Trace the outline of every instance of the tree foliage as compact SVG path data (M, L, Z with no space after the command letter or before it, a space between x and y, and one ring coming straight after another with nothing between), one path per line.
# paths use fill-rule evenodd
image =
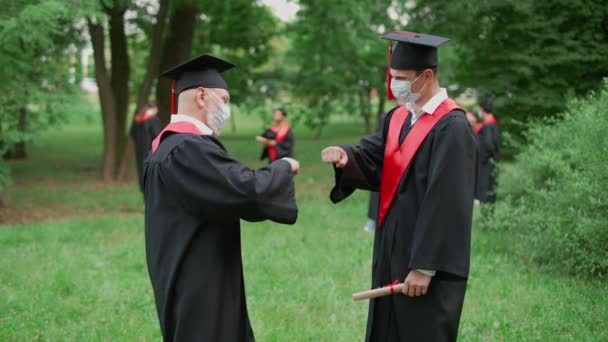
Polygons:
M4 154L16 145L25 153L24 143L30 141L44 129L54 126L62 121L66 100L74 94L81 76L79 73L77 51L83 42L77 19L82 11L87 11L87 6L82 6L80 1L32 0L4 1L0 15L0 62L3 66L0 70L0 94L0 154ZM0 161L0 188L8 182L8 172L3 161Z
M485 220L485 226L494 229L509 230L516 239L521 254L548 267L557 269L561 272L590 276L608 277L608 224L606 220L608 213L608 165L606 158L608 154L608 140L605 135L608 128L608 118L605 114L608 103L608 78L602 90L587 97L570 101L558 120L535 124L528 133L529 144L517 155L513 164L501 165L499 175L498 200L493 214Z
M385 31L393 29L395 24L387 13L393 1L367 1L363 0L351 1L342 0L329 2L317 0L301 0L297 19L288 29L293 44L288 56L297 67L291 76L294 95L304 100L309 106L311 113L306 119L309 126L322 127L327 121L334 108L341 107L345 113L359 113L367 120L369 130L369 95L372 88L378 89L381 97L385 97L386 89L385 84L388 44L380 38Z
M514 120L526 121L531 117L556 114L563 110L565 97L585 94L589 91L597 88L601 78L608 75L608 19L608 7L604 0L588 0L582 1L560 0L539 1L525 0L487 0L475 2L460 0L446 2L437 0L419 0L408 13L411 28L450 37L456 48L456 55L453 81L463 86L477 88L482 95L490 94L496 97L496 113L504 118L509 130L518 127L507 125Z

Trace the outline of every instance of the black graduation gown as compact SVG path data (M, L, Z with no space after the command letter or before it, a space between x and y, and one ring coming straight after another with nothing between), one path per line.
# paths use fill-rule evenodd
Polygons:
M285 137L284 141L280 142L277 141L276 147L277 155L277 160L286 157L293 157L294 137L293 132L290 127ZM267 129L262 135L262 137L273 140L275 140L277 135L276 133L269 129ZM263 148L261 155L260 160L269 159L270 163L268 148Z
M438 122L425 139L400 182L394 199L381 227L376 228L372 266L372 288L384 286L396 280L403 281L411 269L437 270L437 274L432 279L427 295L411 298L401 294L370 300L366 341L452 341L456 339L460 315L463 304L469 268L471 222L478 153L477 143L464 114L459 111L452 111ZM335 169L336 185L329 196L335 204L346 198L356 189L362 189L379 191L387 132L394 108L387 116L383 129L362 139L358 147L343 146L350 160L344 169ZM400 137L401 144L410 130L411 114L404 124Z
M132 138L134 143L134 151L140 189L143 193L143 163L147 153L150 151L152 142L162 129L162 123L158 117L153 117L141 122L133 121L130 132Z
M148 155L144 165L145 197L145 229L147 262L164 341L252 341L254 338L247 312L241 254L240 219L251 221L273 220L280 223L293 224L297 218L294 182L290 164L285 161L278 161L258 170L252 170L230 158L221 143L213 137L183 134L174 134L165 138L155 152Z
M494 203L496 196L495 192L496 186L496 170L495 163L500 160L500 143L499 130L497 125L493 123L488 123L483 125L479 133L480 156L479 167L479 177L477 193L477 198L483 203Z
M379 192L374 191L370 191L370 194L368 208L368 218L377 222L379 213L379 203L380 199ZM387 114L388 113L382 113L382 115L379 115L377 121L377 125L376 129L378 130L382 129L382 124Z

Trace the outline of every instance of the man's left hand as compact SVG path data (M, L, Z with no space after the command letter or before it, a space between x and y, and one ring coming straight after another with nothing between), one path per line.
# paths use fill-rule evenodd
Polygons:
M416 270L411 270L405 279L404 284L402 288L402 293L407 296L414 297L423 295L427 295L428 288L431 281L432 277Z

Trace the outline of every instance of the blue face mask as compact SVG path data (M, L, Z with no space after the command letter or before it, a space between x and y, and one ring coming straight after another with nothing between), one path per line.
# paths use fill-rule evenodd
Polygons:
M417 81L422 75L421 73L413 82L402 80L398 80L394 78L391 81L391 90L396 99L397 99L403 103L413 103L420 98L421 94L419 91L415 93L411 91L411 84Z

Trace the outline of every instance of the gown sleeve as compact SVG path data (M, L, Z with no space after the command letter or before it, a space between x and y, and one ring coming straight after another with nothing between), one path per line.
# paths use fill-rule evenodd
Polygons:
M348 164L342 169L334 167L335 179L335 185L330 194L330 199L333 203L337 203L347 198L357 189L379 191L386 139L386 130L393 111L386 115L385 120L377 131L361 139L359 146L351 146L345 145L341 146L346 152L348 156Z
M260 135L263 137L267 139L275 139L276 135L276 134L269 129L267 129ZM269 153L267 148L266 147L262 147L262 151L261 153L260 160L269 159Z
M229 157L224 149L212 141L210 137L196 137L195 140L187 140L173 150L169 158L165 159L162 169L162 177L174 191L184 206L194 214L206 220L221 222L238 218L250 221L260 221L268 219L280 223L292 224L296 222L298 212L295 196L295 187L291 166L288 162L280 160L260 169L254 170Z
M277 151L277 155L282 156L291 156L291 152L293 147L294 142L294 138L291 128L285 137L284 141L281 142L277 141L276 146Z
M449 122L438 130L429 165L429 176L427 190L420 205L419 214L414 227L414 232L409 269L433 270L442 271L464 277L468 275L470 240L470 230L472 219L472 210L476 176L476 166L478 155L478 149L476 141L464 117L457 116L448 118Z

